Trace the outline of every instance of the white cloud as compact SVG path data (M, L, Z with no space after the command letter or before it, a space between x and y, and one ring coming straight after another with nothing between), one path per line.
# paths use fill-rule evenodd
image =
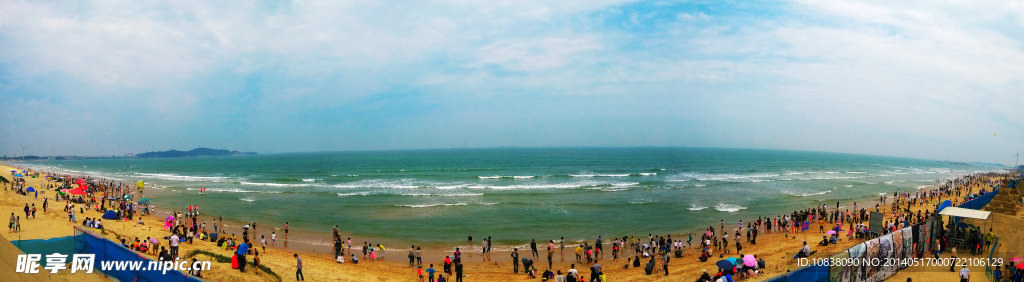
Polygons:
M603 101L604 123L612 124L628 117L658 116L650 126L675 130L676 123L715 123L721 130L709 144L742 144L749 134L780 132L807 134L799 129L808 124L830 129L855 124L855 136L897 135L912 125L920 136L937 136L951 124L988 123L1001 132L1024 132L1015 104L1020 105L1024 73L1024 4L1016 1L802 1L781 5L779 14L731 15L728 5L711 10L662 11L671 5L646 10L629 8L633 1L431 1L409 2L351 1L295 1L272 8L258 4L181 1L162 3L97 0L71 3L11 1L0 10L0 61L5 69L0 93L6 96L27 89L58 97L60 102L101 108L115 113L120 106L138 109L134 121L158 121L179 133L200 123L215 132L220 122L262 127L253 139L278 136L298 116L348 105L397 89L424 96L448 109L539 102L564 103L537 111L569 108L578 94ZM786 147L802 144L815 149L872 153L863 146L839 139L787 137L765 146ZM125 114L93 113L88 121L116 131ZM764 129L748 128L740 122L754 114L768 116ZM621 144L645 143L616 127L602 133L622 138ZM38 119L41 125L84 126L76 120ZM45 104L44 98L20 97L20 106ZM237 99L251 78L256 94ZM30 135L43 139L60 137L61 130ZM33 113L16 106L0 106L27 115ZM68 87L55 89L35 85L41 82ZM30 119L8 114L8 121L25 121ZM360 123L339 117L336 124ZM809 139L834 146L818 148ZM253 100L235 109L231 103ZM443 123L428 119L421 126ZM224 116L207 113L212 108Z

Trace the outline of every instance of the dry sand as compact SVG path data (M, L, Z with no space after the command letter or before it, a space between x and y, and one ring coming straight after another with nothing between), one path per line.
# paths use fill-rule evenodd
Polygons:
M308 281L417 281L414 268L410 268L405 260L407 248L391 247L387 253L390 260L371 262L363 260L357 265L349 263L339 264L325 254L298 251L299 255L303 257L305 265L304 274ZM20 211L26 203L40 207L37 219L22 219L22 233L3 233L8 239L42 239L74 235L73 226L62 209L65 202L52 202L53 191L43 189L39 199L29 196L22 196L6 190L0 192L0 213L24 214ZM697 260L697 250L686 250L684 259L673 258L670 263L670 275L644 275L643 269L624 269L625 259L611 260L609 256L600 261L606 275L611 281L694 281L703 270L716 271L713 258L704 263ZM758 245L744 244L744 254L757 254L768 262L763 275L749 281L764 280L797 268L793 255L801 246L803 235L788 238L778 233L762 233L758 238ZM512 274L509 253L494 252L491 256L493 262L481 262L478 253L466 264L464 281L514 281L527 279L524 274ZM162 229L163 220L155 216L145 216L144 226L129 222L104 221L106 232L96 232L119 243L121 238L130 239L152 237L162 238L169 235L169 231ZM211 270L203 272L204 278L213 281L279 281L275 276L256 271L250 266L245 274L230 268L230 264L214 262ZM282 280L291 281L295 278L295 260L292 256L297 251L272 247L265 253L261 252L262 263L278 274ZM956 274L945 271L912 267L899 272L894 276L892 281L905 281L907 277L913 277L915 281L955 280ZM196 241L192 244L182 243L179 252L184 258L194 250L204 250L230 257L230 252L215 247L213 243ZM842 240L839 244L823 247L813 247L818 253L815 257L822 257L858 244L862 240ZM567 245L565 257L567 261L562 261L556 251L554 268L564 272L576 258ZM1018 230L1016 239L1009 238L1003 246L1019 246L1022 223L1006 223L1004 227L1015 226ZM814 246L821 237L817 232L807 232L808 244ZM972 269L974 276L971 281L985 281L983 269ZM45 178L27 178L28 186L41 187ZM80 221L86 217L101 217L100 212L87 211L76 216ZM51 198L49 211L44 213L41 208L43 196ZM434 263L439 272L443 263L435 258L425 258L424 264ZM541 272L546 268L546 259L538 258L534 264ZM576 264L581 274L589 277L588 265ZM90 279L94 277L102 279L101 275L88 276L75 274L74 279ZM46 277L53 280L66 279L68 274ZM10 171L11 167L0 165L0 171ZM197 255L198 260L208 260L207 256ZM527 252L520 252L522 257L528 257ZM812 224L811 230L817 230L816 224ZM166 245L166 240L161 240L162 245ZM253 242L258 249L259 243Z

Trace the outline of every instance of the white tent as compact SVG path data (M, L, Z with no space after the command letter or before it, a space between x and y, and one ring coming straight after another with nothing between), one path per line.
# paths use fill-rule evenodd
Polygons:
M947 207L942 209L939 214L942 215L961 217L979 219L983 220L987 220L992 212L969 209L960 208L956 207Z

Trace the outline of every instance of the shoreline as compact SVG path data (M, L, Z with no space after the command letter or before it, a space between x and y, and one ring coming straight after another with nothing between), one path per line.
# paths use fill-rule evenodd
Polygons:
M254 232L250 232L256 243L260 240L259 235L267 236L268 246L272 246L270 237L271 231L278 233L279 244L273 248L278 249L305 252L313 254L321 254L325 257L334 251L330 231L318 231L300 227L290 226L290 233L287 243L285 243L282 222L271 229L266 229L266 225L256 221L258 229ZM361 242L367 242L373 245L382 244L392 253L397 251L408 252L403 246L414 245L425 248L423 252L425 256L429 253L432 257L443 258L445 253L454 252L455 248L459 248L470 258L482 254L480 240L483 236L474 238L474 245L437 243L429 244L411 244L406 240L394 238L379 238L364 236L356 236L343 232L344 227L339 226L339 235L344 239L350 237L359 239L353 241L352 251L361 250L362 246ZM242 232L241 226L252 222L243 222L236 219L228 218L221 223L224 228L219 233L226 235L233 233L239 236ZM515 248L522 250L529 248L529 243L524 240L522 244L495 244L491 249L500 254L509 254ZM839 209L849 208L853 202L858 203L858 208L868 208L881 203L877 196L870 198L865 197L863 201L844 200L848 203ZM184 209L172 209L162 208L158 205L150 204L156 208L156 212L146 216L162 222L164 218L172 212L182 212ZM147 191L159 191L146 196L152 203L160 198L163 193L172 193L164 188L148 187ZM587 239L566 239L566 249L584 243L593 243L596 237ZM687 232L693 232L699 240L699 235L703 230L695 231L681 231L654 235L659 236L668 236L675 235L679 238L686 238ZM204 213L200 210L199 223L212 224L215 217ZM941 184L920 185L917 191L925 191L938 188ZM95 176L91 176L95 178L121 182L126 181L122 179ZM89 176L66 172L57 172L78 177ZM829 206L828 201L819 200L824 206ZM0 163L0 165L15 167L7 163ZM207 231L213 233L213 228L208 226ZM886 197L891 197L891 192L885 192ZM540 240L537 245L542 245L544 240ZM616 237L605 237L614 241ZM707 229L700 227L690 227L696 229ZM348 257L347 248L342 245ZM751 223L757 219L749 219ZM968 174L952 177L957 178ZM886 205L880 207L885 210ZM788 213L783 213L779 215L788 215ZM814 204L810 201L806 204Z

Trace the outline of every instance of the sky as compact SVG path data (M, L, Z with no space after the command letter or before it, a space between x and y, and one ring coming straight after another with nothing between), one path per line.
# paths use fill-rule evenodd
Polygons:
M1015 149L1024 145L1024 1L875 1L871 0L797 1L501 1L137 1L117 0L34 1L4 0L0 8L0 155L113 155L204 146L265 153L290 152L480 147L643 146L717 147L823 151L946 160L994 162L1013 165Z

